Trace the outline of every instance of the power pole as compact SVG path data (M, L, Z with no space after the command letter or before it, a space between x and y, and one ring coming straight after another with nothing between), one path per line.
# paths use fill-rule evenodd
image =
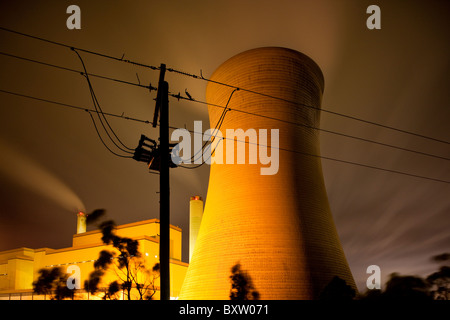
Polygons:
M155 111L153 122L153 127L156 127L159 110L160 126L160 211L160 300L170 300L170 235L170 186L169 163L170 159L169 140L169 120L168 83L164 79L166 68L165 64L161 64Z

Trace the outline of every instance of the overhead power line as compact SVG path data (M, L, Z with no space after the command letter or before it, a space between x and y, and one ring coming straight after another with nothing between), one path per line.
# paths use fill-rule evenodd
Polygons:
M94 119L92 113L100 114L100 113L104 116L108 116L120 118L127 120L135 121L148 124L151 123L148 121L130 117L127 117L123 115L114 114L87 108L82 107L60 102L55 101L47 99L36 97L11 91L0 89L0 92L8 94L26 98L42 102L44 102L69 108L84 111L88 113L93 123L96 132L100 140L107 150L116 156L124 158L131 158L131 156L122 155L115 152L108 147L101 136Z
M172 72L193 78L198 79L205 81L232 88L237 89L254 94L281 101L294 105L313 109L338 116L361 122L372 125L384 128L426 139L446 144L450 144L450 141L442 140L405 130L382 124L352 116L322 108L308 105L295 101L293 101L252 90L221 82L206 78L201 74L200 76L192 74L171 68L167 68L167 72Z
M80 71L69 68L56 65L40 61L6 53L0 51L0 54L6 56L30 62L52 67L67 71L78 73L84 77L87 81L96 113L100 122L101 126L111 142L120 150L125 153L132 154L131 150L135 150L124 145L120 138L117 135L106 118L96 96L89 78L91 75L105 79L149 89L150 90L157 90L150 85L146 86L117 79L98 75L88 74L86 67L83 60L76 50L77 49L72 48L79 58L82 64L84 71ZM107 145L102 137L100 132L90 111L88 111L98 136L104 146L113 154L118 156L122 156L113 151ZM118 145L116 141L112 138L111 133L122 146ZM128 156L123 156L124 157L130 157Z
M343 163L367 168L403 175L409 176L422 179L449 184L450 184L450 181L432 178L430 177L413 174L379 167L364 164L325 156L305 153L300 151L287 149L283 148L278 148L279 150L287 152L291 152L304 155L309 156L320 158L331 161ZM39 101L61 106L90 113L96 113L100 112L96 110L55 101L24 94L1 89L0 88L0 92L7 94L13 95ZM152 122L148 120L139 119L116 114L102 112L107 116L115 117L147 124L151 124ZM198 134L202 135L205 133L187 129L185 129L194 134ZM243 141L237 140L237 142L243 142L249 144L250 142L246 140ZM180 128L173 126L168 127L175 130ZM261 144L257 143L258 146L265 146ZM227 139L225 136L219 139ZM270 146L264 145L268 147Z
M59 69L79 74L85 76L85 72L70 68L41 61L20 56L4 52L0 52L0 55L6 56L17 59L29 62ZM139 83L135 83L115 78L105 76L91 73L89 73L89 77L95 77L116 82L143 88L145 88L151 91L157 90L157 88L152 86L151 84L147 86L143 85Z
M178 70L174 68L166 68L167 71L197 79L221 85L259 95L269 98L286 102L295 105L318 110L323 112L372 125L410 135L446 144L450 144L450 141L435 138L406 130L364 119L330 110L324 108L320 108L308 105L295 101L293 101L252 90L221 82L210 79L203 76L202 72L198 75ZM127 63L138 66L151 69L152 70L160 70L160 67L155 66L142 63L109 55L81 48L77 48L63 43L28 34L3 27L0 26L0 30L1 30L37 40L72 49L73 48L83 52L121 62Z
M198 159L194 159L200 151L201 153L200 158L202 158L203 151L207 145L212 145L224 121L226 114L230 109L228 109L228 104L230 103L231 99L234 94L239 89L234 89L231 93L229 97L226 105L222 113L213 130L213 132L211 140L205 142L200 150L191 157L191 161L192 160L196 161ZM200 165L196 166L199 167L205 163L205 161L203 161ZM214 154L214 149L211 154ZM190 170L193 167L189 167Z
M260 117L284 123L291 125L299 126L315 130L321 131L327 133L357 140L395 149L409 152L438 159L450 161L450 158L428 153L384 143L369 139L346 134L304 124L298 122L290 121L256 113L234 108L229 108L227 102L227 106L223 106L216 104L210 103L203 101L184 97L179 94L176 95L169 92L169 96L178 100L180 99L219 108L223 108L225 110L237 112L249 115L254 116Z
M444 140L431 137L420 134L402 129L382 124L352 116L329 110L325 108L320 108L304 104L299 102L286 99L255 91L210 79L203 76L202 72L200 72L200 76L190 73L178 70L174 68L166 68L167 71L190 77L192 78L214 83L236 89L263 96L265 97L282 101L295 105L314 109L338 116L344 117L353 120L395 131L429 140L446 144L450 144L450 142ZM54 41L24 33L13 30L0 26L0 30L1 30L53 44L99 56L121 62L129 63L135 65L153 70L158 70L161 68L155 66L133 61L127 59L119 58L90 50L75 47L59 42ZM192 99L186 99L188 100L195 101ZM178 94L178 99L180 98Z
M244 88L239 87L205 78L201 71L200 76L171 68L167 68L167 71L214 83L236 89L263 96L314 109L344 117L358 121L408 134L446 144L450 144L448 141L437 139L405 130L385 125L324 109L319 108L284 99ZM78 48L62 43L31 35L5 28L0 26L1 30L53 44L95 55L121 62L129 63L135 65L156 70L161 68L153 66L125 59L116 57L86 49ZM320 130L325 132L339 135L385 146L394 148L400 150L407 151L432 157L445 160L450 160L447 158L422 152L382 143L367 139L353 136L318 128L310 127L312 129ZM21 57L5 53L0 54L12 57L62 69L74 72L78 72L86 77L86 74L80 71L51 64L31 59ZM296 125L304 126L303 124L292 122L242 110L228 108L224 110L241 112L256 116L263 117ZM156 89L151 86L146 86L98 75L90 75L101 78L144 87L151 90ZM172 97L196 102L223 108L227 107L212 104L180 96L180 94L176 95L171 94ZM9 92L9 93L52 103L56 102L47 100ZM109 114L99 111L89 110L98 114L108 115ZM321 158L343 162L342 160L330 158L326 158L321 156ZM56 103L61 105L70 106L66 104ZM82 109L89 112L87 108L80 108ZM126 119L131 119L127 117L119 116ZM441 180L431 179L442 182L446 182ZM288 150L292 152L298 152L294 150ZM5 92L5 89L0 91Z
M153 70L159 70L159 67L152 66L147 64L143 64L132 60L124 59L123 56L120 58L86 49L76 47L59 42L28 34L10 29L0 26L0 30L1 30L19 35L37 40L55 45L63 47L70 49L75 49L79 51L109 59L142 67L149 68Z
M70 104L42 98L37 97L25 94L14 92L6 90L0 89L0 92L8 94L26 98L34 100L48 103L74 109L77 110L84 111L92 113L101 113L96 110ZM104 112L100 112L102 113L107 116L109 116L123 119L142 123L146 124L150 124L151 122L149 120L145 120L126 116L123 114L121 115L112 113Z
M118 153L113 151L105 142L101 135L93 117L92 114L93 113L98 115L115 117L124 119L144 123L149 125L150 121L129 117L122 115L115 114L103 112L102 110L95 109L91 109L51 100L32 96L28 95L0 89L0 92L22 97L43 102L49 103L78 110L86 111L89 115L93 123L96 132L101 142L107 150L116 156L124 158L132 158L131 155L122 155Z
M192 97L185 97L178 94L177 95L170 93L170 96L179 100L181 99L224 109L224 113L231 110L242 113L265 118L281 122L298 126L301 126L331 134L358 140L396 149L443 160L450 160L449 158L437 155L401 147L368 139L321 128L311 126L264 115L243 110L235 109L231 109L226 106L210 103L203 101L192 99ZM30 62L63 70L76 73L86 77L86 72L81 71L37 60L2 52L0 52L0 55L2 55ZM97 74L89 73L89 77L95 77L129 85L145 88L151 91L158 89L150 84L148 86L105 76ZM234 89L234 92L239 89Z
M348 138L354 139L400 150L414 153L439 159L444 160L450 160L449 158L432 154L410 149L384 143L365 138L355 136L341 133L330 130L320 128L285 120L259 114L237 109L233 109L233 111L265 118L289 124L306 127L328 133ZM36 60L15 55L3 52L0 52L0 54L6 56L30 62L55 68L80 74L86 76L85 72L49 63ZM158 89L151 85L147 86L114 78L104 76L96 74L89 73L89 77L96 77L129 85L145 88L151 91ZM225 113L231 109L227 107L203 101L191 99L193 97L185 97L178 94L177 95L170 93L169 95L174 98L195 102L200 104L209 105L214 107L223 108ZM234 89L234 92L239 89Z
M221 137L220 140L225 140L229 139L234 141L249 144L254 144L254 145L277 149L281 151L289 152L311 157L319 158L331 161L348 164L361 167L382 171L392 173L413 177L443 183L450 184L450 181L434 178L428 177L406 172L389 169L384 168L365 164L346 160L338 159L330 157L320 155L312 154L305 152L283 148L277 148L262 144L258 143L253 143L247 140L237 140L225 137ZM186 166L181 166L182 168L191 169L195 169L199 167L205 163L194 166L190 167ZM203 135L204 133L191 130L185 129L194 134L198 134ZM209 135L212 137L214 135Z

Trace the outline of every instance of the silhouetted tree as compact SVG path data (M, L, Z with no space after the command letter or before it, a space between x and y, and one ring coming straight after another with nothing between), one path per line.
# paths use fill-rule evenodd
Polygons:
M431 286L436 289L431 291L431 292L436 300L450 300L450 266L442 266L439 271L435 272L427 277L426 279Z
M362 300L379 301L383 299L383 293L381 289L367 289L366 292L365 292L361 294L356 297L358 300Z
M114 300L117 299L117 294L119 293L120 289L120 285L118 281L114 281L110 283L108 287L107 295L110 300Z
M350 300L354 299L356 295L356 291L350 286L344 280L337 276L335 276L325 287L322 291L319 296L319 300L335 301L339 301Z
M259 292L254 289L251 278L245 271L241 269L240 263L238 263L231 268L231 275L230 277L231 281L230 300L259 300Z
M115 223L112 221L106 221L100 224L100 228L102 233L102 241L107 245L112 245L115 251L103 250L99 253L99 257L94 263L95 270L89 275L89 279L85 281L84 286L86 290L93 294L100 291L101 280L107 270L114 269L118 279L107 285L104 291L103 299L117 299L118 292L122 289L126 294L128 300L132 299L132 290L135 289L138 293L137 297L141 300L146 299L151 299L156 292L154 283L159 275L159 268L155 265L152 270L148 270L145 265L145 261L142 257L139 251L139 245L138 241L125 237L120 237L115 234Z
M33 284L33 289L34 293L49 296L51 300L62 300L68 298L73 299L74 295L74 291L67 287L68 274L64 272L60 267L55 267L51 269L46 269L44 268L39 270L39 276L37 280Z
M419 277L415 276L401 276L396 273L392 273L390 277L386 284L386 288L383 294L383 300L399 300L416 301L420 301L431 300L431 297L429 293L429 284L423 279Z
M84 282L84 286L85 290L91 294L94 294L99 291L99 286L101 279L104 274L104 270L96 269L90 273L89 278Z
M384 291L378 290L368 290L357 298L361 300L392 300L396 301L400 300L415 301L425 301L433 299L440 300L450 300L450 265L448 265L450 261L450 253L444 253L431 257L431 260L437 263L444 263L448 264L440 267L439 270L431 274L425 279L415 276L401 276L397 273L392 273L389 280L386 283Z
M450 300L450 265L442 265L438 271L431 274L426 278L427 282L431 285L432 288L431 293L435 300ZM446 263L450 262L450 253L444 253L431 257L432 261L439 263L445 262Z
M106 213L106 210L104 209L97 209L95 210L89 214L88 214L86 218L86 222L87 224L91 224L95 222Z

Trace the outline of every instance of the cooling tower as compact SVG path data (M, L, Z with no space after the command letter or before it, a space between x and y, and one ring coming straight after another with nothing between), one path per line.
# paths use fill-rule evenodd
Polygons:
M263 95L242 90L235 92L228 105L231 110L226 115L220 129L224 134L227 129L279 129L279 171L272 175L261 175L262 164L212 164L204 213L195 248L180 295L180 299L229 299L231 268L238 263L246 271L261 299L317 299L321 291L337 275L354 288L356 287L341 246L330 209L324 184L320 157L310 155L320 155L319 134L313 127L319 127L321 99L324 88L323 74L317 64L304 54L285 48L269 47L255 49L238 54L221 65L212 76L212 80L251 90ZM206 92L211 128L216 126L223 110L212 105L226 105L233 88L209 81Z

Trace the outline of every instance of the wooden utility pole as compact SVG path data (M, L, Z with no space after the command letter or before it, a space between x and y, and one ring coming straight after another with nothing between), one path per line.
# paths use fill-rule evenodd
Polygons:
M160 300L170 300L170 235L170 188L169 161L170 157L169 142L169 119L168 84L164 79L166 68L165 64L161 64L155 111L153 122L153 127L157 126L158 111L160 120L160 144L159 148L160 156Z

